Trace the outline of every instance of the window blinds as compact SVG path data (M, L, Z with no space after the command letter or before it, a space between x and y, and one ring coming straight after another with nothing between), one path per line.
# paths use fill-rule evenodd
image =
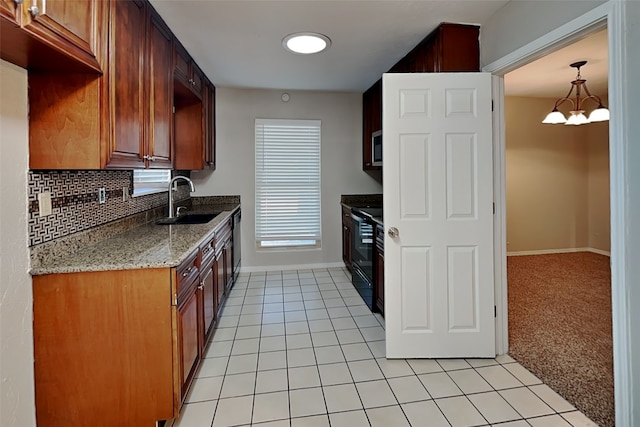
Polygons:
M145 187L161 187L166 188L171 178L171 170L153 169L147 169L143 170L134 170L134 185L139 185Z
M317 120L295 120L255 119L255 173L256 239L259 247L282 246L319 246L321 238L321 199L320 162L321 122Z

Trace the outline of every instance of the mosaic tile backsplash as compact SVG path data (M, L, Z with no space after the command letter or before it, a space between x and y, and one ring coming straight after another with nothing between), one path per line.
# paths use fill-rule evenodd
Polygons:
M130 197L132 190L132 171L29 171L28 184L29 246L34 246L120 219L137 213L167 205L167 192L135 197ZM52 199L52 215L41 217L39 213L38 192L50 192ZM177 201L189 198L189 187L181 184L173 197ZM98 188L106 188L106 203L98 204ZM123 188L127 193L126 201L123 200Z

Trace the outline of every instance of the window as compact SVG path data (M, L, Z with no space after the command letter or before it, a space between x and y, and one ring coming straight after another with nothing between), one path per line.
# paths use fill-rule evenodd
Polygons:
M292 120L256 119L255 124L256 159L255 170L256 241L259 248L308 247L319 247L321 242L320 175L320 156L321 124L320 120Z
M142 170L133 170L133 197L149 194L167 191L168 185L171 179L171 170L155 169L146 169Z

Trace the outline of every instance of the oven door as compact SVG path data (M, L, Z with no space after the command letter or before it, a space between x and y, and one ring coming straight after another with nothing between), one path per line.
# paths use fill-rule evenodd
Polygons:
M374 226L368 218L362 217L356 214L352 214L354 229L352 235L352 263L358 266L370 281L372 281L373 273L373 251L375 242L374 238Z
M370 309L373 309L373 286L372 282L362 271L357 264L353 264L352 269L352 283L357 292L358 292L366 304Z

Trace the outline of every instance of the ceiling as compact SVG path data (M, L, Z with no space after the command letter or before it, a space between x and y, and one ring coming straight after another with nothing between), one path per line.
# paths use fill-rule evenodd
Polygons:
M586 79L588 88L592 94L602 96L607 93L608 62L608 51L607 30L604 29L590 35L573 44L549 54L542 58L526 65L505 75L505 94L509 96L522 96L559 98L565 96L571 86L570 82L576 78L576 70L568 65L581 60L588 60L587 64L581 68L582 78Z
M296 0L282 1L254 0L150 0L153 5L206 74L216 86L302 90L346 91L363 92L441 22L482 24L509 0ZM301 31L323 33L333 41L331 47L324 52L314 55L297 55L284 51L281 40L288 34Z

